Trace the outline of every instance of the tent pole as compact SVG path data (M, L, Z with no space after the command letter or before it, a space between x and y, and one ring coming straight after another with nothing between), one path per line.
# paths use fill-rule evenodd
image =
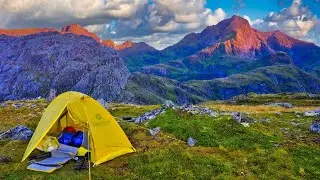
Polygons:
M90 163L91 159L89 158L91 158L90 153L90 142L89 131L89 127L88 130L88 151L89 149L88 156L88 161L89 169L88 167L89 173L89 180L91 180L91 164Z

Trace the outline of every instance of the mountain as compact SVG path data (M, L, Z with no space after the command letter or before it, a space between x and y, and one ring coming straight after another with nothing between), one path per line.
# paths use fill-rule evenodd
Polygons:
M288 53L296 64L301 66L319 61L320 48L314 44L295 39L279 31L269 32L261 32L251 27L250 26L247 20L238 16L233 16L232 18L224 20L217 24L218 25L209 26L200 33L192 33L186 36L176 44L167 48L162 51L165 54L170 55L170 60L193 55L189 58L202 58L209 57L215 54L223 54L234 55L243 57L260 58L278 51L282 51Z
M186 84L192 87L205 94L205 97L209 99L229 99L235 96L242 94L246 94L252 92L263 94L275 93L292 92L299 92L320 93L320 78L315 76L312 74L305 72L293 65L276 65L274 66L268 66L257 69L251 72L241 74L237 74L224 78L220 78L211 80L203 81L191 81Z
M238 56L234 56L226 54L222 54L203 59L187 58L180 60L175 60L142 68L142 73L150 74L167 77L173 79L175 79L182 82L192 80L208 80L218 78L226 77L230 75L239 73L248 72L260 67L283 64L294 64L290 56L284 52L276 52L259 59Z
M291 64L277 64L275 65L262 67L249 72L236 74L223 78L219 78L208 80L196 80L183 83L175 80L163 77L141 73L133 73L129 78L128 83L125 88L115 100L119 102L127 102L139 104L157 104L162 103L166 100L171 100L178 104L184 104L189 102L194 103L204 102L210 100L229 99L235 96L252 92L260 94L300 92L316 93L320 93L320 78L312 74L306 72Z
M205 95L200 91L192 87L180 82L170 79L152 75L142 74L144 73L132 73L128 79L128 82L123 91L119 95L116 99L116 101L121 102L139 104L159 104L164 102L167 100L171 100L178 104L193 103L197 103L205 101Z
M24 29L0 29L0 35L15 36L24 36L32 34L35 34L43 32L59 32L55 29L45 28L26 28Z
M85 33L71 27L64 29L63 34L59 32L45 32L24 36L12 36L0 35L0 101L8 99L34 98L40 96L47 96L51 88L60 93L71 90L79 91L90 95L96 98L102 98L108 101L113 100L126 84L129 73L118 53L115 51L98 43L91 37L75 35L74 32L81 33Z
M251 71L256 68L271 65L268 61L272 59L280 62L285 59L286 63L291 63L307 71L317 73L320 68L320 48L314 44L295 39L279 31L269 32L261 32L250 27L247 20L237 16L233 16L232 18L224 20L216 25L207 27L200 33L192 33L186 36L176 44L161 51L162 56L167 56L167 62L143 67L142 70L145 73L168 77L183 81L193 80L210 79L224 77L232 74Z

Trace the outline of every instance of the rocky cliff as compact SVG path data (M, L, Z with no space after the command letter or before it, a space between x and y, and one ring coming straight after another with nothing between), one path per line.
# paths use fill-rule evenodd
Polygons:
M117 53L117 52L100 44L93 39L85 36L79 36L72 33L47 32L24 36L12 36L0 35L0 101L8 99L32 98L40 96L47 96L50 89L56 89L58 93L71 90L79 91L90 95L96 98L102 98L109 101L115 98L116 96L126 84L129 73L122 60Z

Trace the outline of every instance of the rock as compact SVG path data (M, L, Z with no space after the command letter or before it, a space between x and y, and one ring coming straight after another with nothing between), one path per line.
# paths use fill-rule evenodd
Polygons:
M103 98L99 98L97 101L105 108L108 109L109 108L108 104Z
M121 118L124 120L129 121L133 119L133 118L129 116L125 116Z
M7 106L6 102L2 102L4 103L0 103L0 107L3 108Z
M281 116L283 114L280 112L275 112L276 115Z
M270 119L266 118L264 118L263 120L262 118L262 122L266 124L270 122Z
M309 129L311 133L312 132L315 133L320 133L320 120L317 120L313 122Z
M71 34L63 34L56 32L43 32L45 33L34 34L26 36L0 36L0 101L28 98L45 97L50 94L51 89L55 89L58 94L71 90L81 92L89 95L96 99L102 98L108 101L114 100L127 83L127 80L130 74L123 61L117 52L96 42L93 38Z
M304 112L304 116L311 117L316 116L320 116L320 108L310 111L308 111Z
M4 156L0 156L0 163L5 163L12 162L12 158L10 157Z
M137 123L142 123L149 120L156 118L156 117L161 114L166 110L162 108L159 108L161 109L157 109L149 112L144 113L143 115L133 119L134 122Z
M292 108L293 107L291 103L284 102L281 102L277 103L269 103L265 105L272 106L278 106L288 108Z
M197 143L197 140L192 138L193 137L189 137L187 140L187 141L188 146L192 147L196 145L195 144Z
M12 106L12 107L16 109L18 109L24 106L24 103L14 103L10 105Z
M249 127L249 124L254 122L254 120L250 118L247 114L242 114L239 112L235 113L234 113L233 117L235 121L236 121L241 124L245 127Z
M25 126L21 125L19 126L17 126L1 134L0 135L0 140L8 139L15 140L28 140L32 137L33 133L34 132Z
M175 107L175 105L171 100L167 100L167 102L166 100L162 106L164 108L171 108Z
M197 106L190 104L186 104L180 107L177 108L181 110L181 111L190 113L194 115L198 114L203 115L207 115L211 117L215 117L218 116L218 113L208 108L200 107L202 106Z
M149 132L152 137L155 137L160 131L160 127L157 127L153 129L149 129Z

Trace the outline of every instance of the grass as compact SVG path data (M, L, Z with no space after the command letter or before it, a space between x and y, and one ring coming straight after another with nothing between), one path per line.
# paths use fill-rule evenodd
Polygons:
M316 118L302 116L303 111L316 108L316 106L308 104L306 100L302 98L295 108L287 109L279 107L272 107L263 105L270 97L260 96L260 102L235 104L231 105L224 102L208 102L200 105L221 111L238 111L248 113L255 123L246 128L232 120L230 116L220 116L213 118L203 116L193 115L175 110L168 110L163 114L143 125L137 125L119 120L120 125L136 149L136 153L128 154L102 164L91 169L93 179L318 179L320 174L320 144L314 141L319 138L318 134L309 133L308 128ZM0 162L0 179L60 179L89 179L87 170L79 171L74 170L75 163L71 160L62 168L53 173L49 174L30 171L26 169L28 162L19 163L28 143L24 141L0 141L0 156L10 156L14 162L4 163ZM13 102L9 102L7 107L0 109L0 132L20 124L25 124L31 128L35 128L47 103L43 100L36 101L24 101L26 106L17 109L11 106ZM135 117L146 112L161 107L157 106L141 106L121 104L109 104L110 111L118 120L125 116ZM149 136L147 128L161 127L161 133L155 138ZM188 147L185 141L189 136L199 140L195 147ZM298 127L291 122L303 123ZM270 119L269 123L262 122L266 118ZM281 115L274 113L281 111ZM307 99L314 102L318 100ZM36 151L32 153L41 153Z
M238 149L246 149L267 148L271 148L274 142L277 142L278 138L277 136L272 136L266 135L258 131L246 128L240 124L234 121L231 117L227 116L223 116L216 118L211 118L207 116L203 116L187 114L182 112L177 112L174 110L168 110L166 113L151 121L148 124L150 128L159 127L164 131L171 133L179 139L186 141L188 137L192 137L198 140L198 144L202 146L211 147L217 147L221 146L235 150Z

